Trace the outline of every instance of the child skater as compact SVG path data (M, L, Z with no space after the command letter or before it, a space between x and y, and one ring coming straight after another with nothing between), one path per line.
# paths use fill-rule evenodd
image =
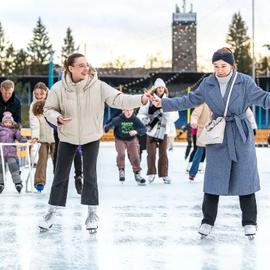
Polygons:
M18 165L16 161L17 154L17 150L15 145L7 145L3 147L3 159L1 156L0 163L0 194L4 190L4 186L3 167L4 169L7 162L15 187L19 194L23 187L19 169ZM4 112L4 115L2 119L2 123L0 125L0 143L15 143L15 140L22 142L27 142L26 138L21 136L20 132L17 127L17 125L12 116L11 112ZM4 161L4 167L2 162Z
M45 83L41 82L39 82L35 84L33 91L33 100L31 104L30 103L29 114L29 121L31 130L33 128L32 125L35 125L38 120L34 114L33 113L33 104L37 101L39 101L46 100L48 92L48 89ZM36 167L38 159L38 148L37 144L33 144L33 146L31 146L31 161L34 166L35 167Z
M119 171L119 180L123 182L125 179L125 150L127 149L128 156L132 166L136 182L140 185L145 185L145 179L140 175L141 170L140 163L139 147L139 143L137 135L141 136L145 134L146 130L143 124L134 114L134 109L124 109L120 115L114 118L107 124L104 127L105 132L109 132L108 131L110 127L114 126L115 143L115 147L117 152L117 156L116 160Z
M35 116L32 120L32 141L40 143L39 154L38 162L37 163L36 170L34 178L34 185L36 189L40 192L43 190L46 183L46 176L47 164L49 155L53 156L55 143L54 142L53 128L49 126L43 114L43 110L45 102L45 99L40 101L36 101L33 105L32 111Z

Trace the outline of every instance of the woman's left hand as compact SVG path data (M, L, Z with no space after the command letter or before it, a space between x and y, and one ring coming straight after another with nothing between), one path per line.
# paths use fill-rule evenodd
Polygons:
M161 108L162 107L161 98L154 94L152 101L153 105L158 108Z

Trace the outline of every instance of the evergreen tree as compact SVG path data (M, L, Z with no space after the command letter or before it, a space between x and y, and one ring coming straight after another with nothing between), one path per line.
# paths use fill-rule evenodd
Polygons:
M30 64L29 57L27 53L24 49L19 49L21 50L17 51L15 59L15 66L14 73L18 75L23 75L30 74Z
M32 69L32 73L42 73L47 70L46 69L48 65L50 55L53 53L52 45L49 40L48 33L45 26L42 22L40 17L39 16L36 26L33 30L33 37L31 41L29 43L27 48L30 58Z
M12 43L9 42L5 40L5 36L3 27L2 26L1 21L0 23L0 76L5 76L11 73L13 73L12 72L14 68L14 63L15 51Z
M3 76L5 74L4 65L5 49L5 39L4 30L3 30L1 22L0 23L0 76Z
M79 50L79 45L76 49L75 46L75 42L73 37L71 28L69 27L68 26L66 33L66 37L64 39L64 46L62 48L62 55L61 53L62 58L62 62L63 62L67 59L70 54L74 53L74 52Z
M247 74L251 74L252 72L252 59L250 55L250 39L247 34L247 27L241 16L240 12L233 14L232 22L230 26L229 27L229 31L228 33L226 42L227 42L234 53L236 63L239 71Z
M15 68L15 55L16 53L12 43L6 48L5 62L4 60L4 62L6 73L7 74L11 74Z

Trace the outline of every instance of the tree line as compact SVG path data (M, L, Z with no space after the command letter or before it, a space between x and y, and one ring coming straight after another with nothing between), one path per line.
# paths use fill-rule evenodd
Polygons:
M0 21L0 76L17 75L46 75L48 72L48 66L50 57L54 52L52 44L50 42L48 32L40 17L39 17L33 30L33 37L29 42L27 48L16 50L11 42L6 40L4 30ZM240 12L233 14L231 25L230 23L229 28L225 42L227 43L229 48L233 51L237 65L238 71L248 74L252 74L251 40L247 33L248 29L245 22L242 18ZM63 45L61 49L61 58L62 64L69 54L79 50L79 47L76 47L71 28L69 26L66 31L66 35L63 41ZM171 61L162 58L161 54L157 52L157 55L149 55L144 68L154 68L167 66ZM127 58L125 56L121 56L116 59L102 65L103 67L112 68L119 68L121 69L130 67L135 61ZM256 62L256 70L257 74L268 75L270 68L270 60L268 56L261 57ZM263 45L270 51L270 44Z
M26 49L22 49L16 50L11 42L6 40L4 30L0 21L0 76L7 76L11 74L16 75L46 75L48 72L48 65L51 57L55 51L53 50L53 46L50 41L49 37L48 32L40 17L39 17L33 30L33 35ZM68 55L80 49L79 47L75 47L75 42L73 37L71 28L69 26L66 31L66 35L63 42L64 43L61 50L61 57L62 63L66 59Z

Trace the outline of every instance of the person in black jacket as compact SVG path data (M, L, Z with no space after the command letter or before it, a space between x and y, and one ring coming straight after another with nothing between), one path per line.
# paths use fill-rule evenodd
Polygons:
M128 156L132 166L136 182L140 185L145 185L145 179L141 177L140 171L141 171L140 163L139 146L137 135L142 136L146 131L144 124L134 115L134 109L126 109L118 116L117 116L104 126L104 131L108 132L109 128L114 126L115 145L117 153L117 166L119 170L119 181L125 181L125 150L127 149Z
M11 113L13 117L15 122L20 125L21 123L21 105L20 101L16 96L14 92L15 86L14 87L14 82L10 80L6 80L1 83L0 90L1 93L0 98L0 119L2 119L4 115L4 113L8 111L9 112Z

